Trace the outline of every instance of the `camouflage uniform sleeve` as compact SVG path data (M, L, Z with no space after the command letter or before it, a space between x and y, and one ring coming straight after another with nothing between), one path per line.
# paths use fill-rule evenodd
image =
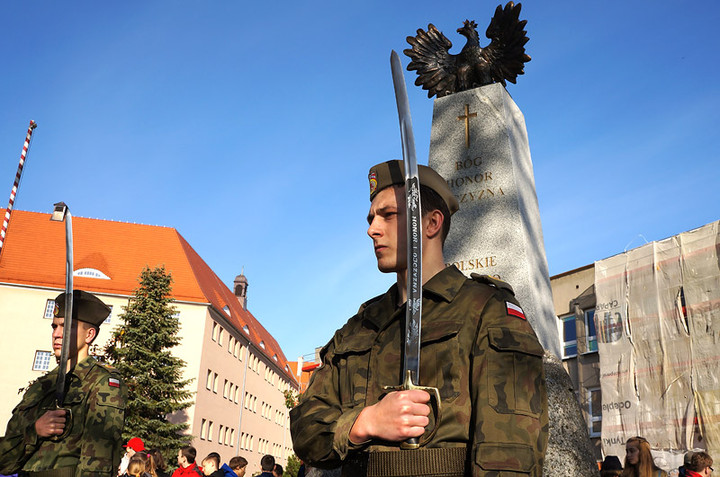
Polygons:
M84 425L81 453L75 477L114 477L117 472L123 449L122 433L124 425L125 408L127 399L127 388L116 371L103 365L97 365L98 372L96 376L83 386L88 391L87 410Z
M315 467L331 469L340 466L350 450L363 447L363 444L355 445L349 439L349 432L362 409L362 405L345 411L342 406L338 386L338 368L332 364L337 336L321 352L322 366L315 371L308 388L303 395L298 406L291 410L290 415L291 420L290 427L295 453L305 462Z
M0 474L9 475L18 472L39 447L42 441L37 435L35 428L35 422L40 415L41 402L43 396L40 383L36 381L25 394L22 400L13 411L4 437L0 438Z
M473 352L471 397L477 418L474 427L472 449L473 477L496 475L519 476L541 476L548 433L548 420L547 399L543 366L543 349L527 320L508 312L508 303L519 306L513 295L506 290L498 290L483 309Z

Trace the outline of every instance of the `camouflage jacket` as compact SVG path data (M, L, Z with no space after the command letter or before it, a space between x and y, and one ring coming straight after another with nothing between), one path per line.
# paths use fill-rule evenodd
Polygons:
M442 417L436 434L426 447L462 447L467 449L466 466L474 476L507 475L541 476L548 431L547 399L542 360L543 350L527 320L514 315L510 305L519 306L510 288L483 277L467 278L454 267L448 267L430 279L423 288L423 313L419 385L438 387L442 403ZM384 394L383 386L400 384L403 379L401 355L405 312L403 307L396 307L397 290L395 284L388 292L364 304L356 315L339 330L321 352L322 366L317 369L298 406L291 411L291 430L296 455L313 466L328 468L340 466L357 452L377 452L398 450L398 444L373 441L359 445L352 443L348 437L355 420L364 407L376 403Z
M58 368L42 376L32 383L18 406L14 409L4 437L0 438L0 474L11 474L19 471L34 472L75 466L75 477L115 477L123 451L122 438L127 389L114 368L98 363L94 358L88 357L76 365L68 377L69 382L64 407L70 408L72 415L71 429L68 436L57 442L39 437L35 430L35 421L49 408L54 407L56 383Z

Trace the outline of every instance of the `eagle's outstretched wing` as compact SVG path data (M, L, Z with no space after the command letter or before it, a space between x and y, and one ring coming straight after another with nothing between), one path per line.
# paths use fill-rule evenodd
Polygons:
M456 55L449 54L452 43L433 24L429 24L427 32L418 28L416 37L408 36L407 41L413 48L404 50L404 54L412 60L406 68L410 71L417 71L418 76L414 84L428 91L429 98L436 94L438 98L455 92L457 65Z
M525 45L529 40L524 29L527 20L519 20L521 4L515 5L512 1L507 3L503 9L501 5L497 7L494 15L486 31L486 35L492 42L482 50L482 56L486 59L493 82L500 82L505 85L505 80L515 83L518 75L524 74L524 63L530 61L531 57L525 53Z

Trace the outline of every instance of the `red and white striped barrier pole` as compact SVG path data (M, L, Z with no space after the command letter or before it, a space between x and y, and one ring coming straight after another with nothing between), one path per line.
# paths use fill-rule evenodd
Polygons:
M31 119L22 150L18 168L13 186L10 195L9 203L5 213L2 228L0 231L0 256L2 255L3 247L10 219L17 193L25 161L33 132L33 131L38 125Z

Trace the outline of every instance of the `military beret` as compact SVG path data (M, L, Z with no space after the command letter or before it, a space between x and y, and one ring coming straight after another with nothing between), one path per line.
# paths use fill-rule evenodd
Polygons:
M91 324L95 326L100 326L110 314L111 309L93 294L80 290L73 290L73 302L74 314L78 320ZM62 293L55 298L55 304L54 315L59 318L64 317L65 309L66 293Z
M398 160L391 160L371 167L368 177L370 185L370 201L372 201L378 192L392 185L405 185L404 167L402 161ZM443 200L446 204L451 215L455 213L459 208L459 203L444 178L431 168L423 165L418 165L419 176L420 184L429 188L436 192Z

